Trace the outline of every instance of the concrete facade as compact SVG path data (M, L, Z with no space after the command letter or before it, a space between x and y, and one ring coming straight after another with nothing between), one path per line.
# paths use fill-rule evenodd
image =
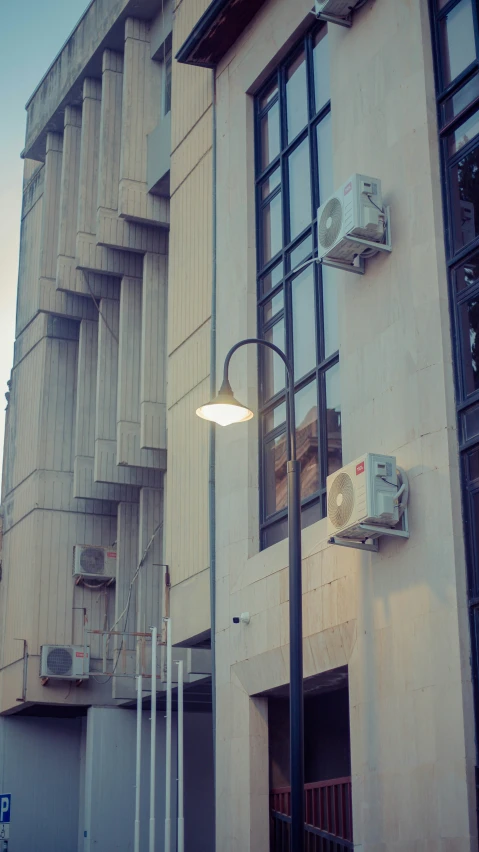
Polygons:
M29 694L31 675L42 644L83 644L85 623L93 630L113 623L122 610L132 574L155 529L155 541L149 550L141 580L150 591L148 615L136 613L129 625L130 630L151 617L160 627L164 610L164 564L161 526L163 482L166 458L166 318L168 199L146 192L146 136L159 120L162 64L151 59L149 22L125 17L123 53L106 48L86 59L99 63L99 77L85 76L80 87L69 79L71 101L62 111L63 132L42 131L35 140L41 161L26 160L18 298L16 350L10 392L2 503L4 518L4 608L2 652L2 710L6 713L19 706L16 700L27 669L25 702L39 700L37 694ZM99 594L76 585L69 573L75 543L111 546L117 542L119 570L116 584ZM28 105L28 117L34 115L39 101L46 110L41 87L52 83L55 64ZM75 702L90 704L96 688L90 683L75 696ZM123 559L123 550L136 534L138 555ZM52 92L48 104L57 125L60 121ZM17 633L26 643L28 654L22 663ZM122 506L136 507L127 524ZM50 687L42 693L48 703L54 693ZM20 558L24 574L13 569ZM92 647L92 664L100 651Z
M351 32L330 26L334 185L341 186L353 171L380 176L394 222L394 254L373 260L364 279L335 270L338 297L344 464L368 451L392 454L409 473L411 538L407 544L382 541L378 556L328 545L325 519L303 532L304 677L347 664L349 677L354 840L360 850L471 849L475 844L473 718L459 484L436 121L430 106L435 93L427 4L383 1L359 11ZM241 425L219 430L217 456L217 659L218 723L221 737L231 742L235 752L218 752L219 787L230 808L228 818L218 826L218 848L266 849L268 776L259 769L267 764L266 709L256 694L288 682L287 546L283 542L258 553L257 482L257 429ZM218 141L218 372L229 345L256 332L254 217L248 215L249 189L253 181L251 92L309 12L310 3L279 2L267 4L217 69L218 125L223 130ZM230 374L237 397L255 407L257 354L239 352ZM231 617L244 610L253 614L250 625L233 626ZM245 712L233 716L229 708L242 701ZM377 86L376 68L383 69Z
M474 727L464 551L452 365L433 64L428 5L424 0L408 3L365 3L350 31L329 25L334 183L338 187L355 171L381 177L385 201L393 209L393 255L372 260L364 279L338 271L332 273L338 296L344 464L367 451L394 454L411 479L409 543L382 542L378 556L328 545L325 519L303 530L303 596L304 676L308 679L347 665L349 686L354 845L360 850L476 849ZM285 541L260 551L258 503L258 429L256 421L217 430L216 479L217 849L242 850L268 849L268 692L288 684L288 549ZM217 376L221 375L224 356L233 342L257 333L253 96L309 24L311 3L269 0L216 66L217 112ZM237 398L257 409L257 354L252 346L234 356L229 377ZM176 634L182 641L187 634L191 587L200 586L204 564L198 555L195 578L172 589ZM198 19L197 2L181 3L177 14ZM246 611L251 615L250 625L232 625L232 617ZM209 425L199 422L196 428L205 447ZM197 369L199 344L190 358L190 376ZM208 72L200 68L178 71L177 75L196 72L199 82ZM210 395L205 380L197 394L203 403ZM188 413L193 431L196 394ZM200 285L206 259L194 278Z

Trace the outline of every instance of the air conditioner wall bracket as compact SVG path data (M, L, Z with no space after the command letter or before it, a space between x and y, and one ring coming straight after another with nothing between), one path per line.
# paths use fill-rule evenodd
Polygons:
M392 252L391 218L390 213L390 208L388 205L385 209L386 218L385 221L385 242L381 243L367 240L350 235L345 235L344 239L357 244L364 246L373 250L375 254L379 252L388 253ZM323 258L321 262L325 265L362 275L365 274L365 258L360 255L357 259L358 265L351 264L332 258Z
M318 19L330 23L336 24L346 28L352 28L352 15L350 14L345 18L339 17L325 13L317 12L313 9L312 12L316 17Z
M368 524L359 524L358 528L365 533L364 538L358 539L344 538L340 536L334 536L329 539L328 543L340 546L358 549L371 552L379 552L379 537L384 536L401 539L409 539L410 536L408 518L408 511L406 506L397 528L384 527Z

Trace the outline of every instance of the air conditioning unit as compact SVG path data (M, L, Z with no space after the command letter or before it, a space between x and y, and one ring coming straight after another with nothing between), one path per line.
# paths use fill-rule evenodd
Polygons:
M41 649L40 672L40 677L52 679L73 680L79 680L88 679L89 675L89 648L85 650L84 646L70 645L43 645Z
M383 243L386 236L386 214L383 210L383 206L380 180L355 173L342 187L319 208L317 221L318 239L318 258L324 261L330 260L352 265L356 257L373 253L374 249L370 243ZM367 245L360 241L367 241Z
M117 554L115 549L100 546L80 545L75 545L73 555L73 574L74 578L81 578L102 581L113 581L116 576L116 562Z
M339 18L347 18L358 4L357 0L316 0L314 11L316 15L326 15Z
M399 487L395 457L368 453L331 475L327 479L327 510L328 536L362 540L369 537L361 528L360 524L375 525L381 527L395 527L400 521L400 512L398 504Z

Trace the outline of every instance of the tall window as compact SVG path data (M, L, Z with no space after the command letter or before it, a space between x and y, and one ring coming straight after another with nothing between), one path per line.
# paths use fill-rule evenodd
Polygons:
M449 271L450 303L453 316L453 342L458 418L458 433L461 455L463 490L463 506L467 551L468 589L471 635L472 661L476 710L476 726L479 733L479 338L479 56L478 0L430 0L435 52L439 131L442 160L447 260Z
M337 306L335 270L312 263L305 266L305 261L317 254L316 220L318 207L334 190L332 170L332 151L327 28L323 25L307 34L269 80L256 98L256 170L258 327L260 336L283 349L294 364L297 448L301 469L302 522L304 527L324 516L326 476L341 467L341 409L339 379ZM260 486L262 547L266 547L287 536L287 516L285 371L279 357L266 350L260 350L261 480Z

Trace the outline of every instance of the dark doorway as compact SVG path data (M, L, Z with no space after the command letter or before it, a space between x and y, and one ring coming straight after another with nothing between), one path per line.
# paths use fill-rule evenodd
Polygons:
M305 752L305 833L307 837L306 848L312 852L333 849L338 852L353 848L352 833L350 735L347 669L343 668L305 681L304 718ZM289 849L290 785L289 756L289 706L288 687L272 692L268 697L270 797L271 819L271 852L285 852Z

